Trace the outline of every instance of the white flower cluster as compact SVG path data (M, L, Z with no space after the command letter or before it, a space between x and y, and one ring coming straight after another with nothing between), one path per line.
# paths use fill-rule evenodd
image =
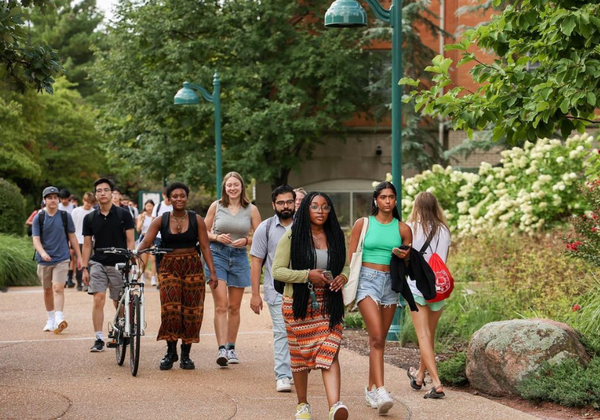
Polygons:
M571 137L564 142L558 140L540 139L536 143L526 142L523 148L516 147L502 152L501 164L495 167L483 161L477 173L457 171L450 166L446 168L436 164L429 170L403 181L402 210L405 219L412 209L415 197L421 190L434 193L444 210L452 232L458 236L467 236L497 228L515 228L529 235L563 221L566 215L583 212L585 206L580 193L580 188L585 179L585 171L593 159L597 161L600 157L596 150L592 148L593 136L584 134Z

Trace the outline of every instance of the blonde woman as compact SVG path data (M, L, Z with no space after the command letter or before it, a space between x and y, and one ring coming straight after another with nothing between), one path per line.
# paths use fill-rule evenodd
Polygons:
M240 323L240 308L245 288L251 286L250 269L247 252L247 246L251 245L252 240L248 233L256 230L261 221L258 209L251 203L246 194L246 189L242 176L236 172L229 172L224 178L222 185L222 198L212 203L205 218L213 259L221 287L217 287L212 294L215 306L214 323L218 347L217 364L222 367L240 363L235 349L235 345Z
M407 371L413 389L418 390L425 386L426 371L430 375L433 386L424 397L438 399L445 396L437 370L434 349L435 332L445 304L445 300L433 303L429 303L424 299L422 294L417 287L415 281L409 278L408 283L419 311L411 311L411 316L417 334L421 357L419 369L411 368ZM429 245L424 252L423 256L427 262L433 253L437 253L444 262L446 261L449 247L451 243L450 234L444 214L435 196L428 192L420 192L415 199L414 206L407 223L411 228L413 233L413 249L420 250L429 238Z

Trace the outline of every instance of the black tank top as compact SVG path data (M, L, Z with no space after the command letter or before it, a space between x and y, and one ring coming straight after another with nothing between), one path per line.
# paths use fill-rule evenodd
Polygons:
M194 248L198 241L197 229L192 227L198 225L195 223L191 223L189 219L192 215L189 211L188 214L188 229L184 232L177 234L172 234L170 231L170 212L164 214L167 216L166 229L161 233L162 239L162 247L175 249ZM192 217L196 217L195 212Z

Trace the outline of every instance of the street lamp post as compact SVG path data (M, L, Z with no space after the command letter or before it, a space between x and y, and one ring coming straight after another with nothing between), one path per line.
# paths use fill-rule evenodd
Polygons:
M214 104L215 143L216 159L216 186L217 198L221 199L222 165L221 126L220 80L218 72L215 72L213 80L213 94L209 94L207 90L200 86L187 82L183 82L183 88L178 91L174 98L174 105L191 105L199 103L199 98L194 90L199 91L205 100Z
M402 135L402 115L401 88L399 82L402 76L402 0L392 0L392 4L389 10L384 9L376 0L366 0L378 19L390 24L392 31L392 78L391 83L392 97L392 182L397 190L397 202L400 207L400 215L402 204L402 187L401 183L402 147L401 139ZM335 0L325 14L325 26L334 28L355 27L367 26L367 16L365 11L356 0ZM397 307L393 321L387 336L388 341L399 341L400 327L404 313L401 308Z

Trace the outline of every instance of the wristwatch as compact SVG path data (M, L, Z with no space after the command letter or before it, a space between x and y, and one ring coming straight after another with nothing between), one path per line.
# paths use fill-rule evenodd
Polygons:
M82 270L88 270L89 272L89 267L85 266L86 267L82 267Z

